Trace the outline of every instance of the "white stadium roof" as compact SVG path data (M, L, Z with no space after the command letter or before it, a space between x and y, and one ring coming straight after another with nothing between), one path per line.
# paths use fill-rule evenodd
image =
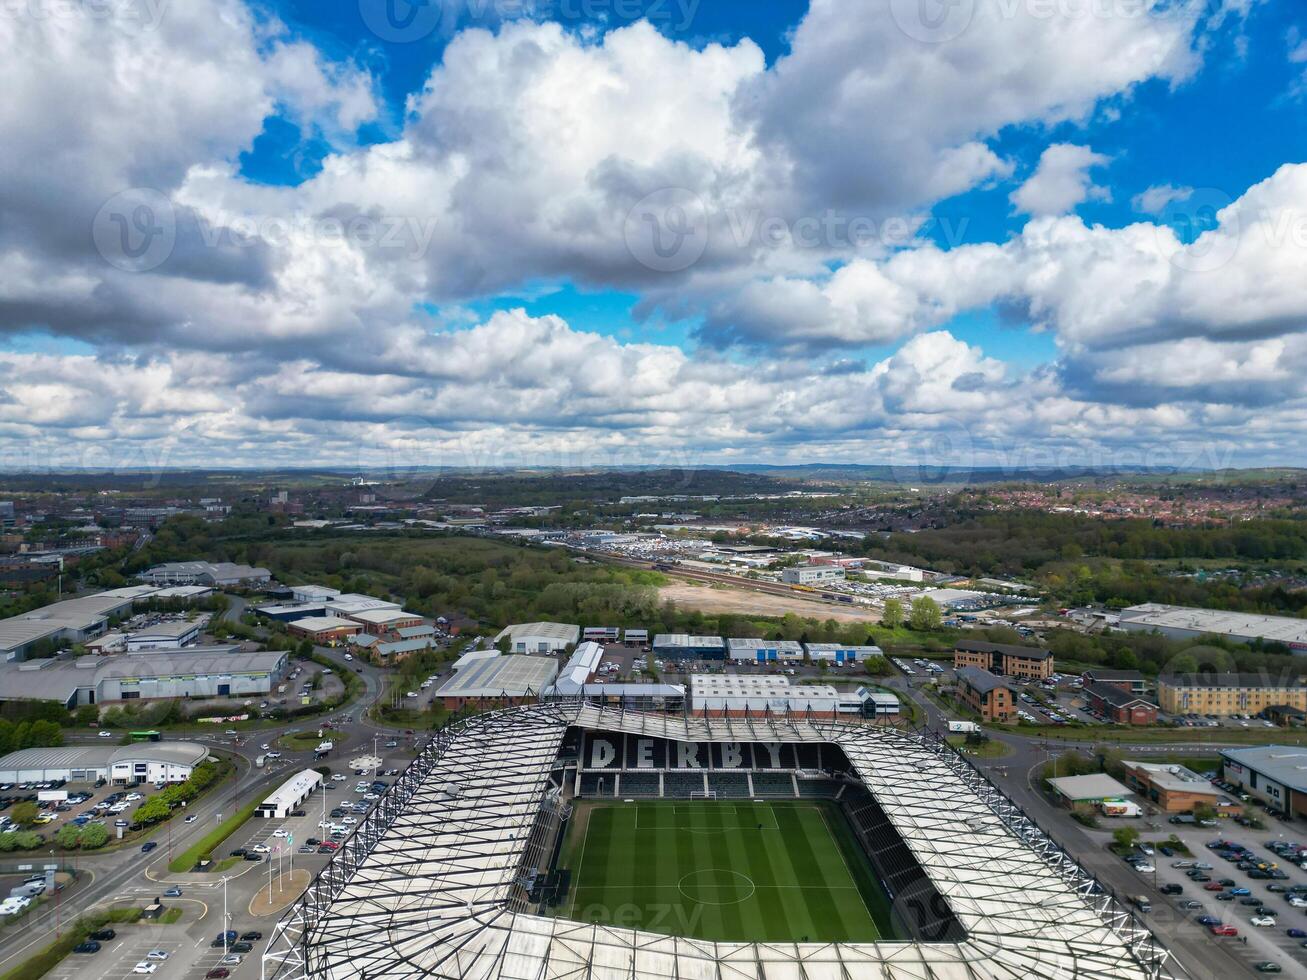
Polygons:
M737 980L1021 980L1074 977L1124 980L1185 975L1147 930L1113 899L1092 893L1093 880L955 754L927 738L885 728L779 718L702 719L622 711L557 701L478 715L438 735L279 924L263 963L267 980L443 977L473 980ZM524 910L518 880L537 816L556 793L549 777L569 725L692 741L761 741L837 743L967 934L961 942L793 943L708 942L531 914Z

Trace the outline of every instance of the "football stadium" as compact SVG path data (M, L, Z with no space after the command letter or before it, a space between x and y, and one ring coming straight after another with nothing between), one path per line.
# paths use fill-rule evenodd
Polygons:
M521 705L467 717L441 730L279 923L262 964L267 980L441 977L506 980L594 977L634 980L785 980L1047 978L1183 978L1188 975L1153 934L961 757L932 735L806 716L707 717L634 711L569 700Z

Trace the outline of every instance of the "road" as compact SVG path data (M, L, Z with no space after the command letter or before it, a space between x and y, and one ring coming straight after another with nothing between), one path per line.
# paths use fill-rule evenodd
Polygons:
M1203 929L1175 907L1174 900L1158 892L1154 879L1140 875L1106 849L1104 840L1092 839L1064 808L1051 803L1036 789L1036 771L1054 755L1075 748L1093 748L1094 742L1052 742L1040 737L990 732L990 737L1007 745L1009 754L997 758L972 760L978 769L1109 890L1128 903L1128 896L1145 895L1150 899L1154 912L1142 917L1196 980L1229 980L1233 977L1256 975L1246 948L1212 940ZM927 728L946 733L948 717L940 707L903 677L896 675L881 682L917 703L925 714ZM1154 744L1121 747L1142 752L1184 751L1186 747ZM1259 956L1284 962L1284 956ZM1194 750L1210 751L1210 744ZM1291 975L1293 964L1286 964Z
M294 772L315 764L314 751L283 751L283 757L262 770L255 766L255 758L264 752L260 747L289 732L310 728L321 719L299 719L274 726L248 730L235 739L219 734L179 734L168 737L209 745L237 761L237 777L192 804L185 813L198 815L199 819L187 825L177 816L152 837L161 845L147 859L136 845L97 854L77 855L70 862L85 874L56 902L23 920L23 929L5 929L0 938L0 975L8 971L53 940L57 923L66 924L94 906L133 892L143 896L162 893L167 881L184 879L167 871L170 858L186 849L223 818L257 795L268 793ZM334 663L339 671L353 670L365 683L363 695L330 715L336 747L326 761L341 769L343 761L360 753L372 754L374 736L394 735L396 731L372 720L367 714L385 690L381 670L365 662L345 662L343 651L318 647L316 652ZM235 599L227 615L236 620L244 609L244 600ZM94 736L72 736L71 741L96 741ZM44 863L39 855L31 857L33 863Z

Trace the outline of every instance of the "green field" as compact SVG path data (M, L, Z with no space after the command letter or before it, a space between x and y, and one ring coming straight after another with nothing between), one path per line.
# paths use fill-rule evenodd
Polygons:
M662 801L633 803L578 803L559 864L571 872L571 887L559 913L578 920L714 941L831 941L864 942L893 937L889 901L840 811L831 804L797 801L769 802Z

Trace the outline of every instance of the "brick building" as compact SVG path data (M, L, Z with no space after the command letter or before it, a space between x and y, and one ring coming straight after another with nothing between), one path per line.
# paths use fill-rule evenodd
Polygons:
M1148 688L1147 678L1140 672L1135 670L1122 670L1106 668L1093 668L1082 673L1081 677L1084 684L1088 685L1093 683L1114 685L1130 693L1137 695L1144 695Z
M1145 698L1132 694L1121 686L1104 682L1085 684L1083 691L1090 710L1113 723L1129 725L1151 725L1157 722L1158 706Z
M984 721L1005 723L1016 718L1016 711L1011 690L1003 680L986 670L972 666L963 666L957 670L957 689L959 698L979 714Z
M1216 806L1222 796L1207 779L1181 765L1151 763L1125 760L1122 764L1124 772L1124 781L1139 795L1155 804L1163 811L1173 813L1192 811L1198 805Z
M1042 679L1050 677L1054 672L1054 658L1049 650L1036 648L1001 644L974 640L960 640L955 645L954 667L974 667L1004 676L1032 679Z

